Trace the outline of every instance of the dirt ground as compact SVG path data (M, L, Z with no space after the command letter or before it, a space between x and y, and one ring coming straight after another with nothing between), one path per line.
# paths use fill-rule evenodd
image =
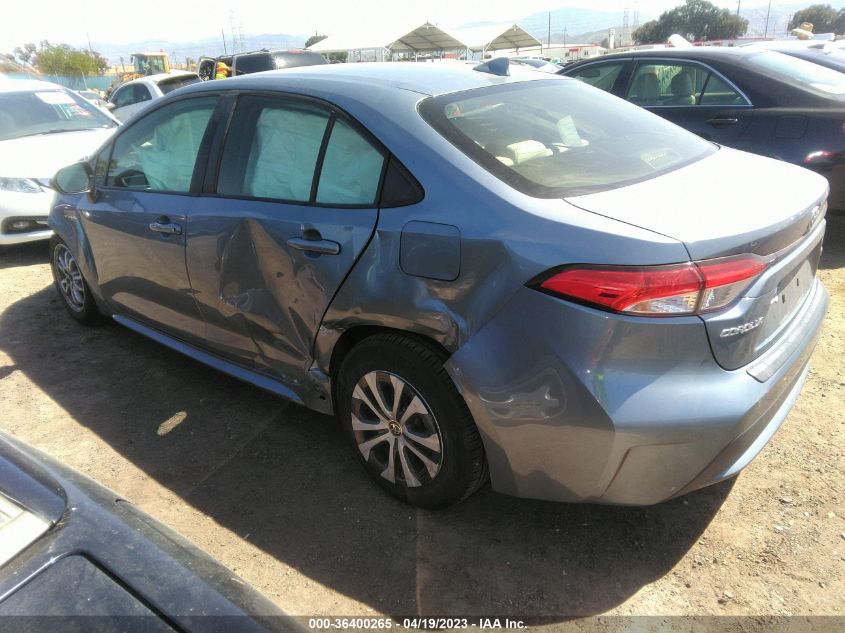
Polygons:
M416 511L390 498L365 478L332 418L310 412L213 371L113 324L92 330L76 324L65 313L52 289L44 243L8 249L0 258L0 427L101 482L193 541L291 613L306 615L485 615L548 616L553 623L580 615L845 615L845 225L845 216L830 218L820 274L833 298L809 379L792 413L768 447L737 479L652 508L622 508L559 504L513 499L485 489L454 509L437 513Z

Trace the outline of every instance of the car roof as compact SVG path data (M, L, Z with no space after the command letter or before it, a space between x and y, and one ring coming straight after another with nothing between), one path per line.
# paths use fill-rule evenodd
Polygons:
M182 77L191 76L198 76L195 72L176 70L169 73L163 73L145 76L121 84L120 87L131 84L140 83L149 83L158 84L166 80Z
M694 47L680 48L640 49L608 54L595 58L590 58L589 61L599 61L607 59L612 59L647 56L670 58L676 58L738 60L751 54L761 52L760 50L745 46L737 47L713 46L692 46Z
M469 65L449 62L431 63L396 62L379 63L356 63L307 66L256 73L223 80L224 84L216 81L190 86L186 90L196 91L230 89L254 89L258 90L281 89L289 85L284 79L309 80L318 81L326 87L340 89L349 83L364 84L374 87L404 90L432 96L487 86L536 80L547 80L555 76L515 66L510 66L510 76L502 76L476 71Z
M65 87L55 83L40 80L28 79L23 79L7 78L0 81L0 93L23 92L32 92L44 90L66 90Z

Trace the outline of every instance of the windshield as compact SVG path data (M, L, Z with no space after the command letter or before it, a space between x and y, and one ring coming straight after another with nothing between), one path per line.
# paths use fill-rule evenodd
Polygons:
M86 100L67 91L46 89L41 91L27 92L0 93L0 140L8 140L28 136L117 126L115 122Z
M836 70L782 53L771 51L765 51L749 56L748 61L752 64L775 73L780 78L794 85L826 95L845 96L845 74Z
M462 151L514 188L535 197L566 197L610 189L650 178L690 163L716 150L715 146L645 110L577 81L556 79L487 87L428 99L421 104L420 112L429 123Z

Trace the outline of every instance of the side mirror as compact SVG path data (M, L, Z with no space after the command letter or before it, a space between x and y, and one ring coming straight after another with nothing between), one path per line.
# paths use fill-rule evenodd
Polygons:
M57 191L64 194L78 194L91 192L92 188L92 177L93 173L89 164L85 162L70 165L59 170L51 181L51 187Z

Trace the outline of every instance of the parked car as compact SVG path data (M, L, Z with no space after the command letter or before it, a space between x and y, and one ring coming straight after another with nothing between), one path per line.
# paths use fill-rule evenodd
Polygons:
M99 93L93 90L89 90L78 90L77 93L85 99L95 105L99 107L105 107L107 100Z
M586 84L493 61L472 68L461 64L348 64L293 69L194 85L162 100L128 125L91 160L58 172L51 260L59 294L72 317L89 325L108 315L122 325L219 369L313 409L337 415L362 466L387 491L418 506L437 508L461 501L491 476L493 489L527 498L649 505L730 477L746 466L780 426L801 389L828 300L815 274L824 234L827 182L816 173L782 162L717 146Z
M201 81L196 73L184 71L172 71L167 74L152 75L126 82L115 89L110 96L107 106L118 120L124 122L152 102L177 89Z
M641 106L705 138L721 144L802 165L826 176L831 187L830 204L831 209L845 210L845 136L842 126L845 121L845 76L838 72L782 53L750 46L733 48L711 47L637 51L614 54L568 66L560 74L581 80Z
M794 47L784 47L771 49L785 54L835 70L841 73L845 73L845 51L839 48L807 47L798 48Z
M510 63L518 65L523 65L528 66L542 72L552 73L556 73L561 70L561 66L558 65L544 59L534 58L510 58Z
M306 50L293 49L289 50L265 50L226 55L214 58L208 57L201 57L198 64L198 74L204 80L211 80L215 78L215 71L219 62L223 62L229 68L230 76L236 76L274 70L306 66L327 64L326 59L318 53Z
M5 79L0 82L0 247L20 243L49 239L52 233L47 224L53 193L49 188L49 180L58 169L68 163L84 158L99 147L119 124L113 118L75 93L56 84L37 80Z
M4 631L111 631L190 632L232 630L256 632L303 630L272 603L203 552L113 492L14 439L0 433L0 620L4 620Z

